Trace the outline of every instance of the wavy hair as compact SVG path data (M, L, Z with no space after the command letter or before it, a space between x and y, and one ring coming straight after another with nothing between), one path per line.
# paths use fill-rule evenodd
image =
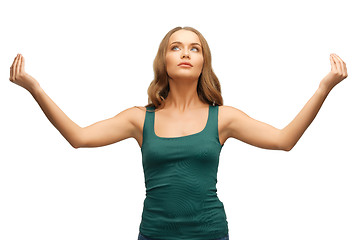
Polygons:
M199 31L191 27L175 27L167 33L161 42L153 64L154 74L154 78L150 84L147 91L148 95L148 104L144 107L156 107L154 108L164 107L166 97L168 96L169 90L169 77L166 68L166 63L165 59L170 36L175 32L182 29L191 31L197 34L202 44L203 62L203 68L198 80L197 90L198 96L201 101L210 105L216 105L220 106L223 105L223 99L221 93L221 88L220 83L212 68L212 59L210 49L206 40Z

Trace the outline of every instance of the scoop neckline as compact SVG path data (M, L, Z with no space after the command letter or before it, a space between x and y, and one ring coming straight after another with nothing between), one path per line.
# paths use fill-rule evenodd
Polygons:
M156 138L163 139L178 139L190 137L195 136L201 134L206 130L210 119L211 111L211 105L209 105L208 110L208 119L207 117L206 123L203 129L199 132L188 135L176 137L162 137L158 136L155 132L155 112L153 112L153 133Z

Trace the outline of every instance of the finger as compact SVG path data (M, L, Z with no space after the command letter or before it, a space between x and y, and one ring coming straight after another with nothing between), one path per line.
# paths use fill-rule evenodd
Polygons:
M331 53L330 55L331 69L331 71L337 71L336 66L336 64L332 55Z
M10 72L11 74L11 79L14 80L15 74L15 65L18 54L14 59L13 63L12 63Z
M13 67L17 56L14 58L13 64L12 62L11 69Z
M18 76L20 72L20 55L18 55L17 59L16 72L16 76Z
M336 54L333 55L342 61L342 59Z
M17 73L16 71L18 70L16 70L17 68L18 55L17 55L14 61L13 68L13 72L12 79L15 80Z
M343 61L338 55L334 54L334 55L341 63L345 63Z
M13 74L12 67L10 67L10 79L9 77L10 81L12 81L12 76Z
M329 56L331 67L331 71L336 71L336 68L334 60L332 56L331 55L330 53L330 58Z
M342 71L341 67L340 62L336 57L337 56L333 55L334 60L336 64L336 68L338 73L342 73Z
M10 78L8 79L12 80L12 77L13 73L12 75L13 70L12 72L14 63L14 61L10 67Z
M340 69L340 73L343 74L343 70L344 72L343 67L344 62L342 60L339 56L335 54L335 58L337 59Z
M342 72L345 76L347 72L346 69L346 65L344 61L343 63L343 61L339 56L335 54L337 59L339 59L341 67Z
M17 53L16 57L15 57L12 65L14 65L16 59L18 55Z
M24 72L24 58L21 54L20 56L20 60L21 58L20 65L20 71L23 72Z

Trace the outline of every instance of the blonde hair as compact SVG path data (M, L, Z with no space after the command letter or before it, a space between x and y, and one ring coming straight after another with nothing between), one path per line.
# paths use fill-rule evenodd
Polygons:
M198 97L201 101L210 105L223 105L223 99L221 93L221 88L220 83L212 68L211 53L207 41L199 31L191 27L175 27L167 33L161 42L153 64L154 74L154 78L150 84L147 91L148 95L148 104L144 107L156 107L154 108L164 107L165 99L168 95L169 91L169 78L166 69L166 63L165 58L170 36L175 32L182 29L191 31L197 34L201 42L204 61L202 71L199 77L197 88Z

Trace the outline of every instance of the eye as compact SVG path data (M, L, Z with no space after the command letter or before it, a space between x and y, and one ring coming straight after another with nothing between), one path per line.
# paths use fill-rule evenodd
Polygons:
M194 47L191 49L196 49L196 52L199 52L199 48L195 47ZM176 48L178 48L178 46L174 46L170 49L173 50Z

